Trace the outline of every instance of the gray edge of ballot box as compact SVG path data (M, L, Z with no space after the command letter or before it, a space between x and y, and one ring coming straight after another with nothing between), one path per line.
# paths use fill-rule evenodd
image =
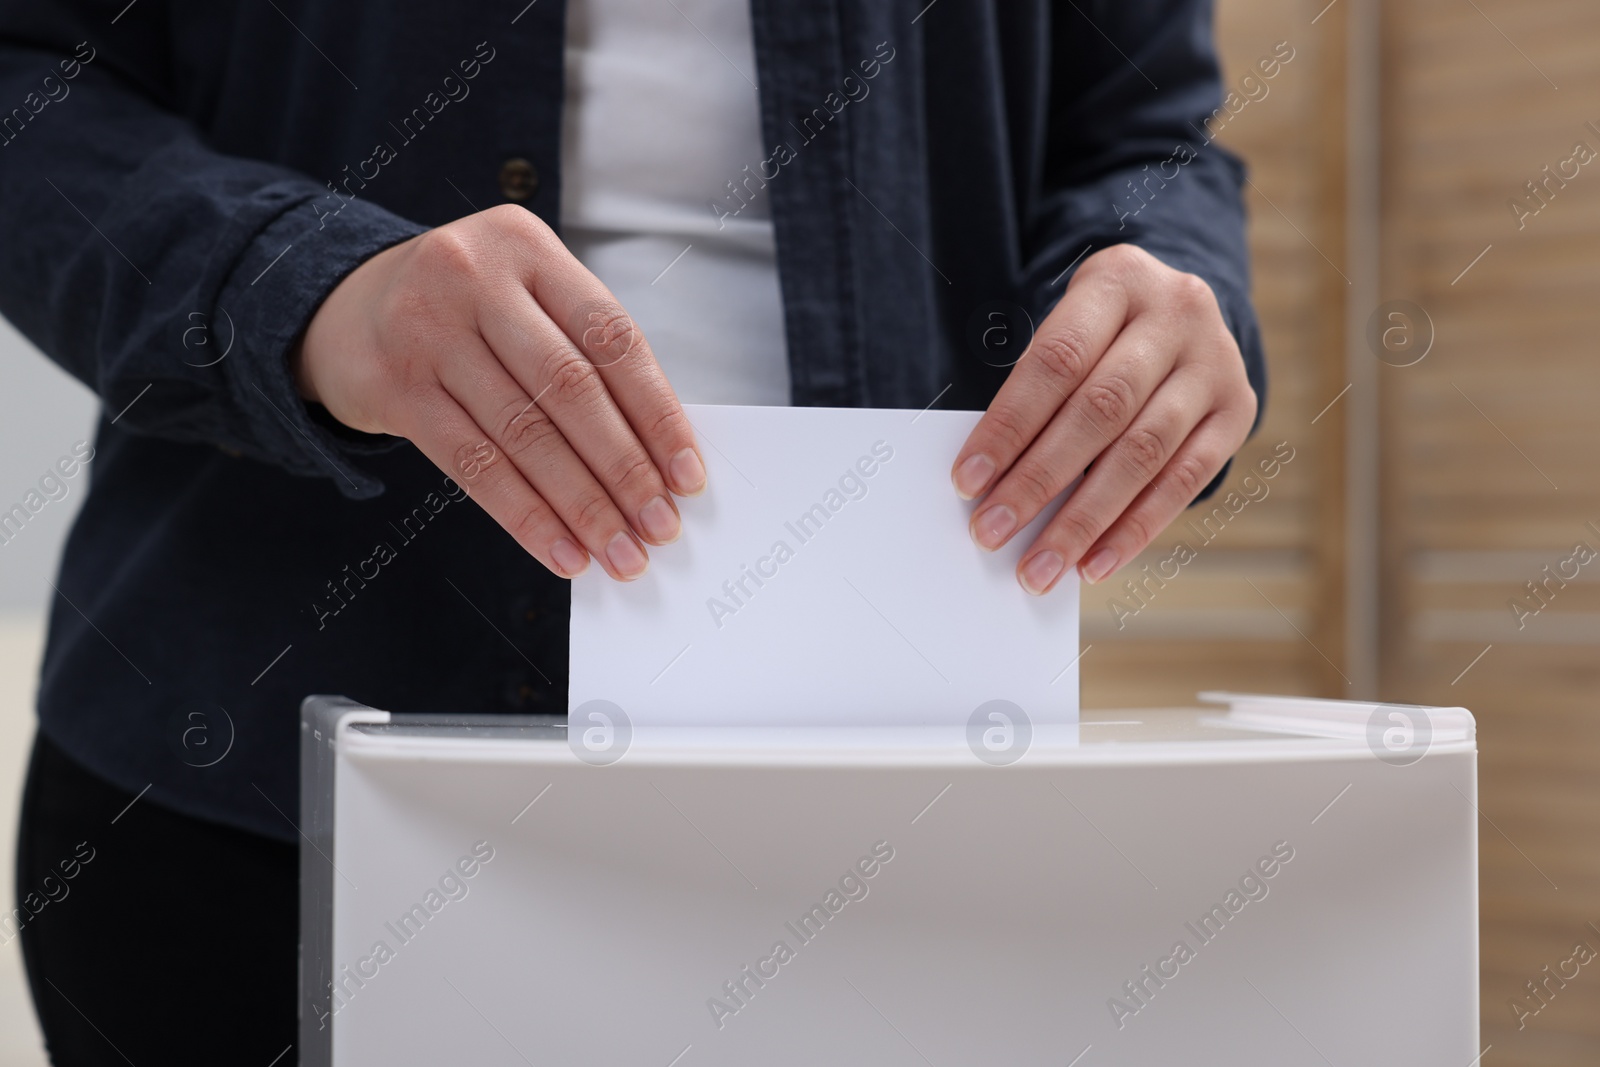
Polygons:
M614 766L592 767L574 755L559 717L382 713L340 697L312 696L302 704L300 1064L341 1067L383 1062L515 1064L930 1063L1172 1064L1465 1066L1479 1055L1475 724L1466 709L1201 693L1218 707L1086 712L1071 741L1041 739L1012 767L984 765L959 736L932 744L866 731L860 744L790 731L771 744L636 745ZM392 921L477 836L492 840L492 860L403 947ZM396 946L390 962L351 965L376 938Z

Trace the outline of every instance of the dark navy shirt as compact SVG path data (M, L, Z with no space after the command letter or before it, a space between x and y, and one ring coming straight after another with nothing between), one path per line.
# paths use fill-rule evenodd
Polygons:
M562 0L49 0L0 0L0 313L103 399L88 497L67 543L51 614L38 708L44 733L84 766L146 800L286 840L297 836L297 705L308 692L338 692L386 710L564 712L568 593L407 442L351 433L296 397L285 357L324 295L368 256L431 227L509 199L558 224L565 7ZM1017 327L1043 319L1086 252L1129 241L1212 285L1260 394L1263 362L1248 290L1238 164L1206 132L1221 95L1207 0L751 0L764 142L793 152L770 185L794 403L807 405L984 408L1007 372L981 340L997 308ZM849 78L887 50L868 99L835 108Z

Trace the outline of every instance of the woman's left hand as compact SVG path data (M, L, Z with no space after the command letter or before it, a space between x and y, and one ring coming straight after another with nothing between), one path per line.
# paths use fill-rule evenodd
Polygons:
M1237 344L1225 325L1214 293L1200 277L1172 269L1138 247L1118 244L1087 258L955 459L951 478L963 499L982 498L969 525L974 541L989 551L1003 546L1088 467L1083 481L1024 554L1016 571L1027 592L1042 596L1074 565L1089 584L1104 580L1141 551L1189 505L1244 441L1258 409Z

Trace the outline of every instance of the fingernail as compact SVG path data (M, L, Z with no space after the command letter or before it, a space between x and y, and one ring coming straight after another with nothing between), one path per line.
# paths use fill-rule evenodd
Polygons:
M651 499L640 511L640 522L649 537L661 544L670 543L678 539L681 531L681 525L677 514L663 497L658 496Z
M573 578L587 571L589 560L588 553L566 538L561 538L552 546L551 555L562 577Z
M1080 572L1085 581L1092 585L1104 578L1113 571L1117 563L1117 554L1113 549L1106 547L1095 552L1080 564Z
M1023 568L1021 574L1021 583L1026 591L1035 596L1042 595L1058 577L1064 569L1065 562L1061 555L1050 549L1036 554Z
M683 495L697 495L704 490L706 483L706 472L700 457L693 448L685 448L677 453L669 463L670 472L677 490Z
M980 453L969 457L959 465L953 476L953 482L957 492L963 499L973 499L981 493L995 474L996 464L988 457Z
M630 535L619 531L607 545L606 554L613 569L626 579L636 578L644 572L648 565L647 557Z
M1007 505L997 505L986 510L979 515L974 524L974 537L980 546L989 550L996 550L1013 531L1017 524L1016 514Z

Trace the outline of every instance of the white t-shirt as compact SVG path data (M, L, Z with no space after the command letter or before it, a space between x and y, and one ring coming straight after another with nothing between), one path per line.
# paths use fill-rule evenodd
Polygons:
M669 380L684 402L788 405L790 392L773 229L766 192L749 176L766 154L762 148L749 0L571 0L568 4L561 216L563 238L576 257L607 285L643 331ZM739 181L742 198L729 191L731 181ZM713 201L729 213L720 220Z

